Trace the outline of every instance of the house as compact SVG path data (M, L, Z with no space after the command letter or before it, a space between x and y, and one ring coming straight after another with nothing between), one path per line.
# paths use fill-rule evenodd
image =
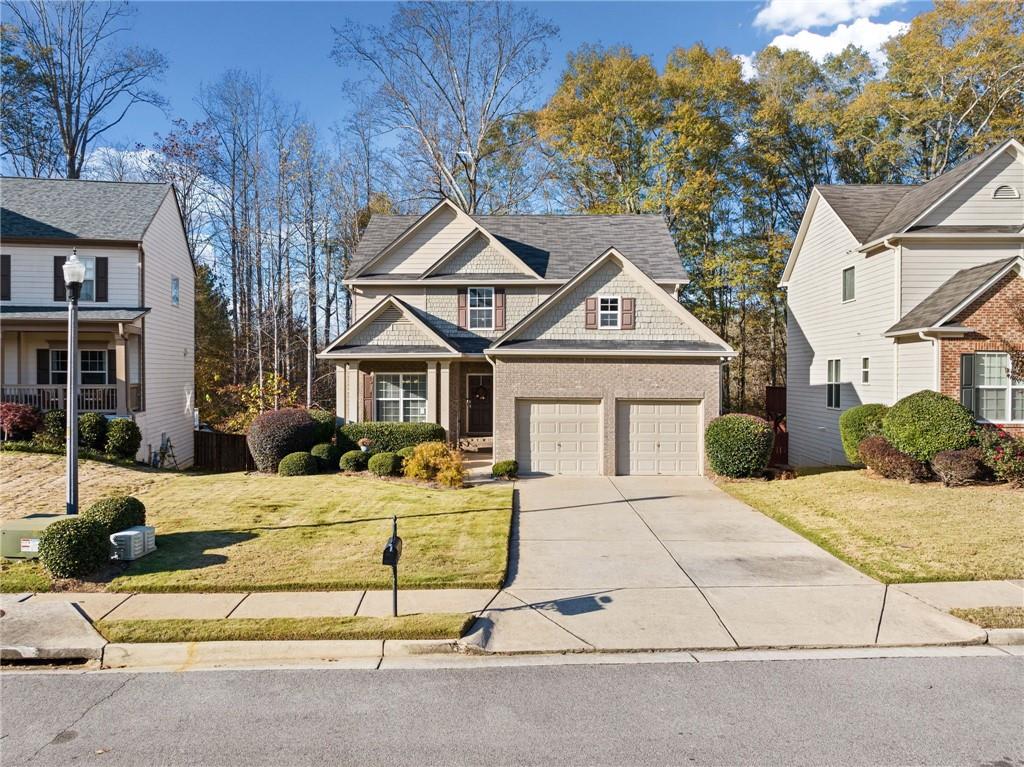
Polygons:
M814 187L781 281L788 293L788 343L787 412L791 464L845 464L838 431L838 418L845 409L864 403L890 404L913 392L929 388L960 400L981 421L1006 425L1009 430L1024 431L1024 371L1010 371L1009 349L1024 347L1024 332L1015 313L1024 303L1024 145L1011 139L920 185L843 185Z
M367 226L345 280L352 299L352 326L318 355L336 364L338 415L346 421L424 421L441 423L452 442L469 448L492 449L494 460L517 458L522 473L582 474L700 474L703 469L703 426L719 413L720 365L735 352L680 304L677 295L688 280L665 222L657 216L468 215L446 199L421 216L374 216Z
M0 376L3 400L33 405L44 411L64 408L66 396L67 346L67 308L62 266L74 248L87 269L79 310L80 372L79 410L136 419L143 436L138 459L147 461L169 441L178 467L191 465L193 452L194 360L194 269L174 189L169 184L104 182L60 179L4 178L0 182L0 252L2 256L2 287L0 291Z

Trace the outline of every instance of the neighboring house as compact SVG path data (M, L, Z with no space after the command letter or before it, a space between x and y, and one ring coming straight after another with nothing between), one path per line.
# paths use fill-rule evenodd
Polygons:
M1011 430L1024 431L1024 371L1011 371L1007 349L1024 347L1024 335L1014 313L1024 305L1024 145L1012 139L921 185L868 185L816 186L812 192L781 283L788 291L787 416L791 464L845 464L838 431L840 412L863 403L891 404L910 393L929 388L958 399L982 421L1004 424Z
M169 184L123 183L57 179L3 178L0 182L0 252L2 256L2 286L0 298L0 376L3 400L29 404L44 410L64 408L66 393L67 349L67 309L62 265L74 248L88 268L79 310L80 378L79 410L136 419L143 437L138 459L147 461L169 439L179 467L191 465L193 452L194 340L194 269L174 189Z
M664 220L654 216L561 216L539 215L470 216L445 199L423 216L374 216L369 222L344 282L351 289L353 325L318 356L336 362L338 415L346 421L423 421L443 424L452 442L485 448L493 444L494 460L517 458L523 473L594 474L700 474L703 470L703 429L719 413L721 362L735 352L677 302L678 291L688 280Z

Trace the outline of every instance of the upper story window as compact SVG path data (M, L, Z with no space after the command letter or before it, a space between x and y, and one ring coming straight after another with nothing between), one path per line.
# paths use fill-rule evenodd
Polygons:
M180 285L178 277L171 277L171 304L178 307L180 299Z
M848 267L842 271L842 301L847 302L855 299L855 267Z
M826 407L830 409L840 409L841 405L840 391L841 363L840 359L832 359L827 361Z
M494 288L485 288L469 287L468 292L468 317L470 329L490 330L494 329Z
M598 326L601 328L608 328L617 329L621 327L621 302L619 297L615 296L600 296L598 303Z
M1006 352L978 352L961 355L961 403L973 412L979 420L1001 423L1006 422L1024 422L1024 373L1019 374L1012 369L1012 361Z
M93 257L80 257L80 259L85 266L86 270L86 276L82 286L79 298L82 301L96 301L96 259Z
M870 384L870 357L862 357L861 380L863 384Z

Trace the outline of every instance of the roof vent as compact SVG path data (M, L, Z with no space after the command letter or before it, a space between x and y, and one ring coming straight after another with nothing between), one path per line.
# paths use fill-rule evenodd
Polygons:
M993 191L993 199L1001 199L1005 200L1010 199L1020 199L1020 192L1012 186L1008 185L1000 185Z

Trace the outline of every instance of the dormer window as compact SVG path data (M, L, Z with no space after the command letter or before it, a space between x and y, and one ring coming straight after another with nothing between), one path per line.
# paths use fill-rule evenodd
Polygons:
M487 288L470 287L468 290L469 328L475 330L494 330L494 288L486 287Z
M598 324L600 328L617 329L621 328L621 302L619 296L599 296L599 309Z

